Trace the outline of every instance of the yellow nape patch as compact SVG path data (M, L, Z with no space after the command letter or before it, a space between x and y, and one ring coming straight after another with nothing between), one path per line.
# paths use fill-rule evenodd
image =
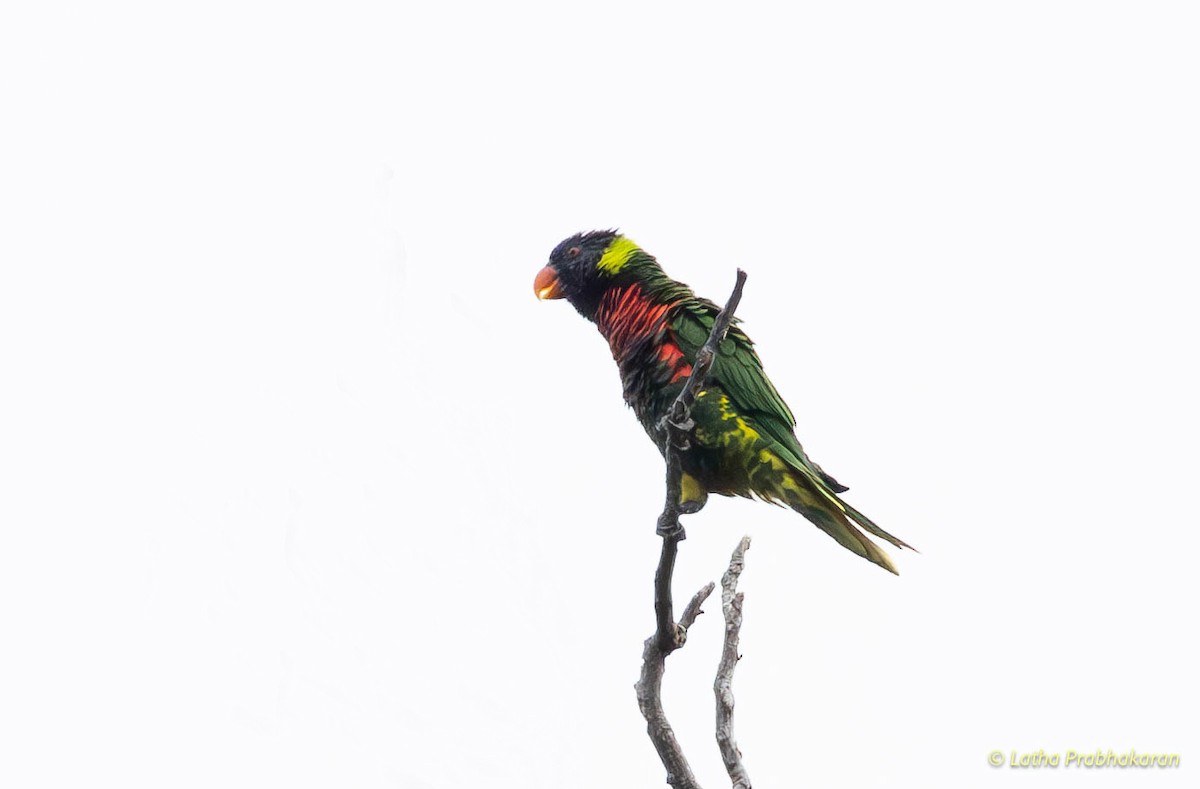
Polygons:
M629 239L619 235L609 245L598 263L597 268L610 274L615 274L620 271L632 254L640 248Z

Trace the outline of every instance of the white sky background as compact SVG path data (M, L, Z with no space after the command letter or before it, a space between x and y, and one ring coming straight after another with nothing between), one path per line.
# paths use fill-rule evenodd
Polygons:
M0 785L15 786L657 787L665 784L631 690L649 632L662 462L626 407L606 344L565 302L537 303L530 283L555 243L577 230L619 226L700 293L724 301L739 265L749 272L742 316L814 459L852 488L846 498L923 553L894 552L899 579L846 552L793 512L721 498L690 519L676 574L678 598L719 577L739 536L750 533L736 733L760 786L1195 786L1198 732L1196 617L1196 268L1200 170L1198 15L1191 3L842 3L791 7L667 4L329 5L21 4L0 14L0 376L0 751ZM712 738L711 683L722 629L715 601L667 666L666 708L704 785L727 785ZM1145 777L1117 771L991 769L989 750L1180 752L1183 767Z

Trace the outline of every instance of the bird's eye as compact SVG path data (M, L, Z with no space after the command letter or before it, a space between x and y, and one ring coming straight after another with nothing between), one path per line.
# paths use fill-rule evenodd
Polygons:
M567 254L568 257L573 258L578 257L581 253L581 248L576 246L568 249Z

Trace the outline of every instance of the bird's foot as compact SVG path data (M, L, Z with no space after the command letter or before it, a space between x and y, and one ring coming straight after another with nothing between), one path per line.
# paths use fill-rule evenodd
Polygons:
M664 515L659 518L656 530L657 535L666 539L671 539L677 542L682 541L686 539L686 532L679 522L677 517L668 517Z
M661 424L665 430L669 443L680 450L690 449L692 432L695 427L695 421L689 417L679 422L672 420L669 416L664 418Z

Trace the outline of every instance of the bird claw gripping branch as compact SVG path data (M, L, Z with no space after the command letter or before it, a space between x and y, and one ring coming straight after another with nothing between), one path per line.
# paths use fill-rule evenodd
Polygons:
M656 531L656 535L662 537L678 542L686 539L686 532L678 518L678 514L670 514L664 513L658 520Z
M667 416L661 422L674 448L684 452L690 449L696 422L689 417L681 421L677 421Z

